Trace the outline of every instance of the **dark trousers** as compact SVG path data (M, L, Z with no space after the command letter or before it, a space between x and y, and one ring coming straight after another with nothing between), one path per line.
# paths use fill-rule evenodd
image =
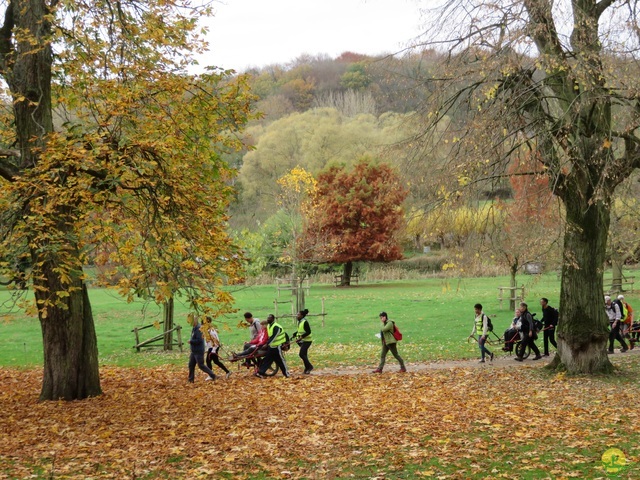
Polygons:
M505 343L503 350L511 352L513 351L513 347L520 339L518 331L514 329L510 328L510 329L506 330L503 336Z
M397 348L397 343L393 343L388 345L383 342L382 345L382 349L380 361L378 368L381 372L385 364L387 354L390 350L392 354L400 364L401 368L405 368L403 360L398 353Z
M206 373L211 377L215 379L215 374L210 368L205 365L204 360L204 353L198 353L198 354L191 352L188 365L189 369L189 376L188 378L189 382L194 382L195 376L195 367L197 364L198 368Z
M220 368L226 373L229 373L229 371L225 365L220 361L218 354L211 349L208 350L206 357L206 364L209 369L212 369L212 363L216 365Z
M620 332L620 321L617 321L615 327L612 326L609 336L609 352L613 352L614 348L614 340L617 340L621 345L623 350L626 350L628 347Z
M543 331L543 336L544 354L547 355L549 354L549 341L557 351L557 344L555 340L555 326L551 326Z
M314 368L312 364L310 362L308 358L308 351L312 343L313 342L303 341L301 342L300 343L300 347L299 356L302 360L304 364L305 370L305 371L309 371L313 369Z
M526 333L523 338L518 347L518 351L516 353L517 357L522 357L526 350L526 347L529 346L534 353L536 357L540 357L540 352L535 342L534 336L530 337Z
M285 377L289 376L286 363L281 349L281 345L276 347L269 347L266 354L263 359L258 374L264 375L267 369L275 362Z

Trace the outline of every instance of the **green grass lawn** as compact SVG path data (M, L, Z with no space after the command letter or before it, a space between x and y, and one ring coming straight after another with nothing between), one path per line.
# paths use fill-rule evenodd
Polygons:
M476 302L482 303L486 313L496 315L493 322L499 336L511 321L512 315L507 302L499 306L497 286L508 286L508 277L433 279L376 283L366 283L346 288L329 285L312 285L306 300L315 339L310 355L317 367L348 365L375 365L380 341L375 337L380 325L378 314L384 309L403 332L404 339L399 347L407 363L476 357L478 347L465 341L472 328L473 306ZM149 366L185 362L185 353L163 353L157 348L146 349L139 353L135 352L133 328L153 323L161 319L161 308L154 304L128 303L111 289L91 289L90 294L97 332L101 364L125 366ZM30 367L42 364L42 340L38 321L17 311L8 314L11 292L1 290L0 301L4 311L0 311L0 366ZM234 289L238 313L220 319L218 326L223 343L228 350L238 349L248 336L248 331L236 327L244 311L249 311L262 320L270 313L275 313L276 286L253 286ZM536 276L521 275L518 280L525 286L526 298L533 312L540 312L539 297L549 297L551 305L557 306L560 285L555 273ZM176 305L176 323L183 327L183 341L188 339L189 327L186 322L187 308L177 300ZM279 303L278 316L291 314L290 303ZM281 322L288 332L294 333L294 320L282 317ZM141 332L142 340L160 333L154 327ZM326 315L322 326L322 316L312 316L321 313L323 299ZM291 299L285 291L277 300L283 302Z

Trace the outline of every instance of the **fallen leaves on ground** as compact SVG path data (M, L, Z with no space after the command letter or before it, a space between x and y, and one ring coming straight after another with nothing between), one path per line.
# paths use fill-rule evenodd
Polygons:
M576 475L577 465L593 464L593 471L605 475L599 468L600 456L609 446L634 445L625 451L629 460L639 456L637 432L639 385L605 377L572 377L539 373L533 368L449 369L400 374L393 365L383 375L314 375L258 379L243 370L228 378L206 383L201 375L193 385L186 382L186 370L173 367L146 369L101 367L102 396L75 402L37 402L42 372L35 370L0 369L0 478L173 478L288 478L344 478L362 473L367 478L398 478L406 465L416 466L412 478L518 478L529 469L543 470L548 478L568 478Z

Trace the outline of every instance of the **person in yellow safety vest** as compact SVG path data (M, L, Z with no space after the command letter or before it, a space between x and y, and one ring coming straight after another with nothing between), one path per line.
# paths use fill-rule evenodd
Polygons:
M633 310L627 302L625 302L624 295L620 294L617 299L621 308L621 314L622 322L621 333L624 338L630 338L630 334L631 328L633 321Z
M268 348L258 371L255 375L258 377L263 378L266 372L271 366L274 361L285 377L288 378L289 374L282 350L282 346L286 341L286 335L282 327L277 323L276 323L274 315L270 314L267 318L267 333L269 337L266 344Z
M480 364L485 362L485 356L488 356L492 362L494 358L494 354L487 349L485 345L489 335L488 322L489 322L488 317L484 314L482 305L478 303L474 305L475 316L473 328L470 337L474 336L474 334L478 336L478 344L481 354Z
M314 368L308 358L308 351L312 343L311 328L308 320L306 316L309 312L308 308L298 312L297 317L297 331L294 336L296 342L300 347L299 357L302 359L305 369L303 374L310 374Z

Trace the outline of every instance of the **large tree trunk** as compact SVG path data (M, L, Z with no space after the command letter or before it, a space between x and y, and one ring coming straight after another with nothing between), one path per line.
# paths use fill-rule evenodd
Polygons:
M93 319L86 286L78 274L64 306L48 306L45 315L41 309L39 314L43 338L44 354L44 373L40 400L68 400L81 399L101 394L98 366L97 343ZM43 277L34 279L37 302L46 302L48 294L44 288L54 291L59 291L61 284L59 275L54 272L55 265L48 264L43 271Z
M350 279L352 274L353 268L353 264L350 260L344 264L343 269L343 273L342 277L341 286L350 286Z
M33 282L44 343L44 371L41 400L80 399L101 393L98 370L96 335L87 290L82 278L80 254L75 243L76 235L72 228L78 214L74 200L59 194L67 188L65 173L72 173L69 168L60 168L52 162L51 174L42 173L30 180L29 175L46 160L53 159L41 157L53 128L51 89L52 68L51 27L49 19L52 12L44 0L20 0L9 3L5 15L5 23L0 31L1 72L11 90L20 156L19 175L26 179L22 197L24 216L33 215L41 221L29 223L27 237L32 248ZM14 32L20 33L12 38Z
M558 351L551 367L565 368L570 373L607 373L612 371L612 365L607 357L608 322L603 305L603 269L609 223L609 206L596 201L589 206L575 199L582 196L576 193L572 202L565 202L567 209L567 220L564 241L562 276L560 299L560 319L557 332L558 342Z

